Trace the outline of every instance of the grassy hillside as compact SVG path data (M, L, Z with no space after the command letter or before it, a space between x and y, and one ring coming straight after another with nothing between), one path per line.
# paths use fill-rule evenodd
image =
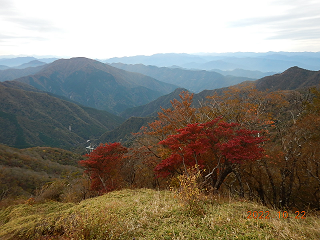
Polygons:
M320 239L320 218L308 212L305 219L295 219L295 213L289 212L289 218L280 220L278 210L269 209L255 203L225 199L214 199L204 202L204 214L198 214L192 213L179 203L172 192L142 189L138 190L125 190L114 192L98 197L83 201L78 204L51 202L39 204L22 204L0 210L0 239L137 239L259 239ZM269 219L248 219L248 211L258 211L269 212Z

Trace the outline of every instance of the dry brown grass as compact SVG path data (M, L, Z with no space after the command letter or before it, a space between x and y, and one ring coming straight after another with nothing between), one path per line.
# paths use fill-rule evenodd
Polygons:
M203 200L203 214L194 214L181 205L179 200L174 197L174 193L167 191L159 191L144 189L137 190L123 190L114 192L98 197L82 201L78 204L70 203L47 202L40 204L24 204L13 206L0 210L0 239L134 239L254 239L320 239L320 217L308 212L305 219L297 219L291 218L285 219L277 217L278 210L272 210L258 204L244 201L237 201L230 199L225 199L214 196L213 201ZM248 211L269 211L272 218L266 219L248 219Z

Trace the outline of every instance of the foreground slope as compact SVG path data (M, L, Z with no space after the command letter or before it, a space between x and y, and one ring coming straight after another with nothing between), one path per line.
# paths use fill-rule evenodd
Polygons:
M89 138L97 138L105 132L111 130L120 125L123 120L121 118L107 112L80 106L73 103L56 98L46 93L36 92L7 87L0 83L0 128L1 132L0 139L0 143L15 147L21 148L33 146L47 146L58 147L68 149L83 145Z
M202 213L196 213L188 210L178 202L173 193L168 191L159 191L143 189L123 190L109 193L99 197L86 200L76 204L52 202L31 205L23 204L0 210L0 239L113 239L237 239L320 239L320 219L307 212L303 220L293 212L288 211L288 218L279 217L279 210L272 210L258 204L242 201L236 201L229 199L223 200L219 197L209 198L203 202ZM249 212L263 213L263 218L248 218ZM280 211L281 215L285 211Z
M158 81L150 77L136 73L132 73L112 67L94 60L85 58L73 58L71 59L61 59L45 66L42 70L35 74L17 79L19 81L33 86L41 90L66 97L83 105L115 113L119 113L127 108L145 104L155 99L160 96L168 93L174 90L176 86Z

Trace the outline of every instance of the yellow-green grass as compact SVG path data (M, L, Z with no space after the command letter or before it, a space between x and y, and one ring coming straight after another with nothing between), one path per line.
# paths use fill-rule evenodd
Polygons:
M199 213L189 210L179 202L171 191L159 191L144 189L137 190L123 190L109 193L105 195L83 201L77 204L73 203L66 203L50 202L39 204L23 204L12 206L0 210L0 239L127 239L248 239L320 239L320 217L307 212L305 219L295 219L295 213L289 212L289 218L283 219L282 210L280 220L278 210L272 210L258 204L250 202L230 200L216 200L204 202L201 207L203 211ZM269 210L269 219L248 219L248 211L263 211L265 216Z

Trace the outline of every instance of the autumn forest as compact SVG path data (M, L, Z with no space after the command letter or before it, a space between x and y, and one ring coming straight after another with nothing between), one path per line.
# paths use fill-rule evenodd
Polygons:
M282 91L272 92L256 90L251 84L244 84L239 87L232 87L222 93L211 96L204 101L198 103L198 107L193 107L193 94L186 92L182 92L179 99L172 100L172 108L164 109L158 113L158 119L143 128L137 133L130 147L125 147L118 143L110 143L102 144L89 154L80 162L91 179L91 190L102 193L125 187L136 188L156 188L164 189L177 184L177 176L184 175L190 175L190 169L198 173L197 181L202 190L210 193L230 194L251 200L257 200L266 205L281 208L285 207L301 209L308 207L319 209L320 166L318 162L319 152L319 129L320 91L314 88L300 92L296 91Z

